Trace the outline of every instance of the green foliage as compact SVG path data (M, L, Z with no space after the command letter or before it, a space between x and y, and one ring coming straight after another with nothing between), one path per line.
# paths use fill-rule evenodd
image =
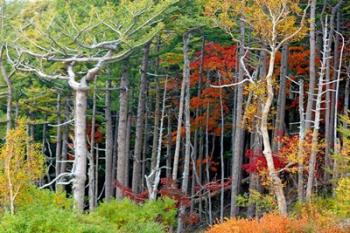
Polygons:
M155 201L149 201L142 205L135 204L130 199L125 199L121 201L115 200L102 204L98 207L96 211L91 214L91 218L100 217L105 219L110 222L116 224L117 228L127 232L132 232L132 230L140 229L143 232L162 232L163 228L174 224L175 217L176 213L174 206L174 202L170 199L163 199ZM145 231L144 226L149 226L151 231ZM158 221L162 223L162 224L156 222Z
M46 207L50 208L71 209L73 206L73 202L70 198L66 198L66 193L62 192L53 192L47 189L39 189L34 186L30 186L19 196L17 205L20 209L23 208L29 208L34 205Z
M263 194L255 190L250 190L250 196L247 192L243 195L239 195L237 198L237 202L238 206L245 207L247 207L251 205L255 205L257 212L261 213L262 212L268 212L273 210L277 207L276 206L275 200L273 196L268 194Z
M13 215L6 213L0 218L0 233L97 233L164 233L167 227L174 224L176 212L174 206L174 202L170 199L163 199L142 204L137 204L127 199L119 201L115 200L110 202L101 204L94 212L84 215L79 214L72 209L72 200L65 197L65 193L54 193L48 190L40 190L32 186L26 190L25 195L22 195L18 202L18 211Z
M0 228L1 233L65 233L82 233L82 227L77 220L73 212L71 211L58 208L51 206L32 205L18 211L15 215L6 215L2 218Z
M335 208L337 214L342 217L350 217L350 178L348 177L347 177L339 180L338 185L336 189L336 193L335 202L336 203Z
M342 142L341 149L339 143L335 149L336 153L333 156L333 157L335 161L336 169L333 171L329 171L331 172L335 172L334 177L341 178L345 176L349 172L350 168L350 128L349 130L350 122L350 117L347 115L344 115L340 116L340 126L338 130L342 137ZM338 180L334 180L335 184Z

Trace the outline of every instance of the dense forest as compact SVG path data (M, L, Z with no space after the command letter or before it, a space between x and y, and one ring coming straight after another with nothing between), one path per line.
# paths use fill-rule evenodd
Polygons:
M347 0L77 0L0 0L0 233L113 233L203 232L212 233L258 233L318 232L350 233L350 4Z

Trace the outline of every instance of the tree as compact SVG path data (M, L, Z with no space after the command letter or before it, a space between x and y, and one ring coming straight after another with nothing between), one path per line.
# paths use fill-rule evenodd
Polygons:
M300 25L296 25L297 15L302 12L299 6L299 1L293 1L285 0L281 1L269 0L261 0L252 2L240 1L214 1L207 4L207 12L214 18L214 22L219 26L223 28L236 40L232 30L236 24L237 15L240 15L254 32L256 36L267 44L267 48L262 47L258 48L246 47L250 50L265 50L269 55L268 70L264 80L266 83L266 94L261 113L260 130L262 135L264 148L263 152L267 162L270 177L273 184L273 189L277 199L279 210L283 215L287 215L287 206L283 189L282 183L276 171L273 159L270 138L268 130L268 119L274 96L273 85L273 75L275 64L276 52L287 42L294 38L302 31L306 12L308 5L304 10L300 23ZM245 72L248 77L240 82L236 82L230 86L240 85L244 82L255 82L249 72ZM240 57L240 63L244 62L244 57Z
M33 143L31 138L26 134L26 121L22 118L18 123L17 127L8 131L6 138L6 144L1 148L0 155L0 199L4 206L9 209L11 214L14 214L15 208L16 200L21 193L26 191L28 187L41 178L44 172L44 157L41 151L41 145Z
M75 1L69 3L60 1L54 2L29 3L21 19L21 24L26 25L29 21L29 25L19 32L19 40L12 45L17 54L18 59L16 68L22 71L31 72L42 78L66 80L75 93L75 165L73 185L74 197L77 209L84 211L84 195L85 191L87 148L85 133L86 125L87 92L89 88L89 84L107 63L120 61L132 53L135 49L140 47L152 39L157 32L162 28L162 24L159 20L167 9L177 1L175 0L167 0L156 3L150 0L123 1L117 6L108 2L97 9L88 3L78 8ZM42 69L38 64L43 62L51 68L59 67L59 70ZM41 12L40 16L32 14L33 9ZM118 25L113 24L118 21Z

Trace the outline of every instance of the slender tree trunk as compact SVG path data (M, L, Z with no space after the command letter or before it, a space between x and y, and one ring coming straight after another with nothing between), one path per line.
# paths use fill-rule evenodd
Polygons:
M112 122L111 103L111 90L110 92L111 84L111 80L107 80L106 82L105 103L105 125L106 129L105 138L105 200L107 201L111 199L113 194L113 183L112 185L113 179L112 175L113 171L113 126Z
M87 152L86 135L86 120L87 98L87 90L82 89L77 89L75 92L75 141L74 145L75 151L75 167L73 185L73 196L75 203L75 208L81 212L85 211L84 210L85 184L86 180Z
M350 93L350 60L349 63L347 67L347 74L345 87L344 94L344 108L343 115L348 114L350 101L349 97ZM347 123L345 126L344 124L344 128L346 128L348 127Z
M176 142L174 156L173 170L172 174L172 178L175 182L177 179L177 178L179 163L180 146L181 140L181 132L182 124L184 99L185 91L185 79L182 80L182 81L180 97L179 104L178 121L177 125L176 138Z
M326 64L325 83L326 81L326 90L330 90L328 91L326 93L326 103L325 126L325 143L326 141L325 148L325 164L324 181L328 183L329 177L329 172L327 172L331 166L331 158L330 158L333 147L333 131L332 127L334 122L331 111L334 106L331 106L331 94L330 89L331 87L330 83L331 70L330 59L327 59ZM333 41L334 31L334 24L335 18L339 8L342 3L342 0L339 0L335 7L332 8L332 11L329 24L330 28L328 46L327 57L331 57L331 50ZM337 61L337 55L338 47L335 48L334 58L335 64Z
M167 125L167 138L166 155L166 176L169 180L171 177L171 166L172 158L171 154L172 136L172 130L171 125L172 123L170 111L168 112Z
M63 127L62 138L62 142L61 161L60 170L60 174L66 172L67 163L68 145L69 128L69 124L65 124ZM69 114L69 101L67 97L64 109L64 118L65 122L69 121L70 117ZM62 192L64 189L64 187L62 187Z
M223 96L222 89L220 89L220 112L221 124L220 143L220 153L221 173L221 187L220 206L220 220L223 221L224 219L224 193L225 189L224 184L225 173L224 154L224 127L225 127L224 123L224 119L223 100ZM219 85L221 85L221 77L219 74Z
M5 82L7 86L7 96L6 115L6 133L8 133L12 126L12 106L13 92L13 88L12 81L10 76L7 72L5 67L4 67L2 55L3 55L3 48L1 48L0 61L0 67L1 73Z
M125 176L125 186L128 187L129 187L129 167L130 149L130 145L131 127L131 121L132 117L130 113L128 116L127 126L126 137L126 155L127 155L126 159Z
M274 162L273 160L269 134L268 129L268 118L273 99L274 96L273 89L272 77L274 69L276 51L273 47L270 53L269 67L268 72L266 77L267 87L267 97L264 104L262 109L260 130L262 135L264 148L263 153L267 162L268 171L271 179L272 179L272 187L275 193L277 199L278 209L282 215L287 215L287 206L282 183L275 168Z
M288 74L288 52L289 54L288 44L285 44L282 49L282 58L280 72L280 82L278 98L277 103L277 114L274 133L273 147L273 151L276 152L280 147L278 140L274 140L279 136L283 136L285 132L284 131L285 108L286 106L286 77Z
M59 93L57 96L57 103L56 107L57 117L57 125L56 144L56 166L55 164L56 177L58 177L60 173L61 169L60 170L61 162L61 156L62 142L62 138L61 113L61 97ZM56 191L60 191L58 189L59 186L57 181L56 183Z
M309 77L310 75L307 103L305 121L305 130L307 131L310 129L312 120L312 116L314 104L314 98L316 79L316 68L315 64L316 52L316 36L315 32L316 18L315 16L316 12L316 4L317 0L311 0L310 12L310 16L309 41L310 47L309 68Z
M210 182L210 178L209 159L209 131L208 127L209 123L209 116L210 112L209 101L207 105L206 123L205 142L205 146L206 164L206 180L209 185ZM212 209L211 194L210 189L208 189L208 215L209 225L212 225L213 223Z
M341 71L342 66L343 54L345 45L345 41L343 36L339 33L340 27L340 13L338 10L337 17L337 40L338 42L340 36L342 41L341 46L339 58L339 62L336 64L335 69L337 69L335 80L336 80L335 87L334 100L335 98L334 106L333 121L334 119L333 132L333 142L334 154L338 154L339 152L340 143L337 132L338 128L338 117L337 119L338 113L338 102L337 102L339 98L339 87ZM335 159L333 165L333 180L337 180L338 178L338 167ZM336 188L334 182L333 185L333 189L332 187L333 195L337 194L335 192ZM344 109L348 108L348 106L345 107L349 103L344 103L344 105ZM346 90L344 95L349 94L347 89L347 92ZM348 79L346 85L350 86L348 85ZM344 102L347 101L348 102L345 98ZM347 127L344 124L344 128ZM338 47L337 45L336 48Z
M96 83L96 79L95 77L94 83L93 96L92 117L91 122L90 149L90 153L88 159L89 164L88 171L88 179L89 187L88 191L89 201L89 209L90 211L94 209L95 207L96 200L97 198L95 194L97 192L94 190L98 188L95 185L95 179L98 179L95 175L95 160L94 162L95 152L94 148L95 146L95 133L96 113L96 87L97 89Z
M241 123L243 114L243 89L242 84L236 87L237 92L236 101L235 117L233 122L232 133L233 133L232 138L232 175L231 202L231 206L230 213L231 217L235 217L238 213L238 207L236 202L240 184L241 162L242 150L241 146L243 138L242 129ZM240 26L240 38L241 42L239 50L239 59L244 56L245 51L244 47L245 45L244 41L245 31L245 23L241 19ZM242 81L244 73L243 68L241 62L239 65L238 82Z
M155 167L153 168L152 169L150 175L146 177L146 182L149 194L149 199L151 200L155 200L157 196L158 192L158 186L160 182L161 169L160 167L161 153L162 147L163 131L164 125L165 111L166 105L167 85L167 79L166 79L164 87L163 96L161 115L160 121L159 134L157 146L157 151Z
M113 138L114 136L113 143L113 151L112 172L112 178L114 182L116 180L117 168L117 164L118 146L118 121L119 117L117 113L115 114L114 125L114 131ZM116 193L115 191L116 191L115 185L113 185L113 195L117 194Z
M99 151L99 146L100 145L96 144L96 151L95 155L96 153L95 172L94 176L95 178L95 196L94 194L95 198L95 201L94 206L96 206L98 205L99 197L100 197L98 192L99 190L99 158L100 160ZM105 187L102 187L102 191L103 189Z
M190 64L188 51L189 49L189 44L191 35L189 31L183 35L183 54L184 58L183 75L185 91L185 97L184 99L185 103L184 107L185 123L185 151L184 166L182 178L182 184L181 189L182 193L186 194L188 190L189 175L189 171L191 147L191 143L190 112L190 85L189 81L190 77ZM182 217L185 213L186 208L182 202L180 205L177 233L183 232L183 226Z
M316 162L316 158L318 150L318 136L320 120L320 116L323 87L323 83L327 61L329 59L327 56L329 48L328 27L327 20L326 16L326 21L324 29L323 40L323 58L322 58L320 75L318 85L318 91L316 99L316 105L315 114L314 127L312 137L311 155L310 155L308 172L309 174L307 183L306 194L306 199L308 202L311 198L314 181L315 168Z
M126 152L126 138L127 120L128 110L127 112L128 104L128 67L126 62L124 62L122 70L122 75L120 83L120 94L119 98L120 104L119 114L118 131L118 147L117 170L117 180L120 184L125 185L125 168L127 155ZM123 193L121 189L117 187L116 196L119 200L123 197Z
M149 126L148 119L148 115L146 110L145 117L145 121L144 126L145 124L143 135L144 133L143 144L142 153L141 166L142 178L145 177L146 171L146 161L148 150L148 146L147 144L149 136L148 133ZM143 190L145 186L145 183L143 178L140 182L141 182L141 189Z
M338 69L341 62L342 51L339 51L339 41L340 37L338 33L336 33L334 40L334 54L333 58L334 62L333 71L334 69L333 76L333 82L331 86L332 92L330 93L331 97L330 112L330 122L329 143L329 147L330 153L335 153L335 147L337 143L337 109L338 111L337 104L338 98L339 84L338 73L340 72ZM325 169L324 176L324 184L328 184L331 178L330 170L332 170L333 164L332 156L331 154L325 159L325 163L324 165ZM334 14L336 14L336 32L340 31L340 12L338 11Z
M304 83L302 79L300 79L299 82L299 111L300 121L298 149L298 186L297 190L298 196L298 201L301 202L303 201L304 193L304 179L303 175L304 171L304 147L305 131L304 100Z
M142 178L141 175L141 164L140 162L141 158L144 128L144 124L145 120L144 118L145 112L145 101L147 94L147 79L148 61L149 55L150 43L147 43L144 49L144 53L141 71L140 91L138 99L138 104L136 122L135 143L133 161L132 189L133 193L138 193L140 190Z
M155 103L154 118L153 137L152 147L151 158L151 169L153 169L154 168L156 164L157 150L157 146L159 129L160 111L159 104L160 106L160 96L159 91L160 93L159 86L159 81L158 77L156 77L157 81L156 82L156 98Z
M153 168L156 166L157 160L157 146L159 129L160 113L160 88L159 77L155 76L156 82L156 97L155 101L154 118L153 138L152 146L151 159L151 169L155 169ZM155 66L155 73L157 74L159 70L159 58L157 58ZM160 47L160 42L158 38L157 49L157 53L159 53Z

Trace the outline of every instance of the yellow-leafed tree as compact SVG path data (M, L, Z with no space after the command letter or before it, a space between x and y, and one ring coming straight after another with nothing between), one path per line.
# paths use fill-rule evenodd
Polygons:
M1 207L9 211L13 214L15 210L16 197L32 183L36 181L42 177L44 169L44 157L41 151L40 145L33 143L31 138L27 134L25 120L21 119L16 128L10 130L6 138L6 143L2 147L0 151L0 199Z

